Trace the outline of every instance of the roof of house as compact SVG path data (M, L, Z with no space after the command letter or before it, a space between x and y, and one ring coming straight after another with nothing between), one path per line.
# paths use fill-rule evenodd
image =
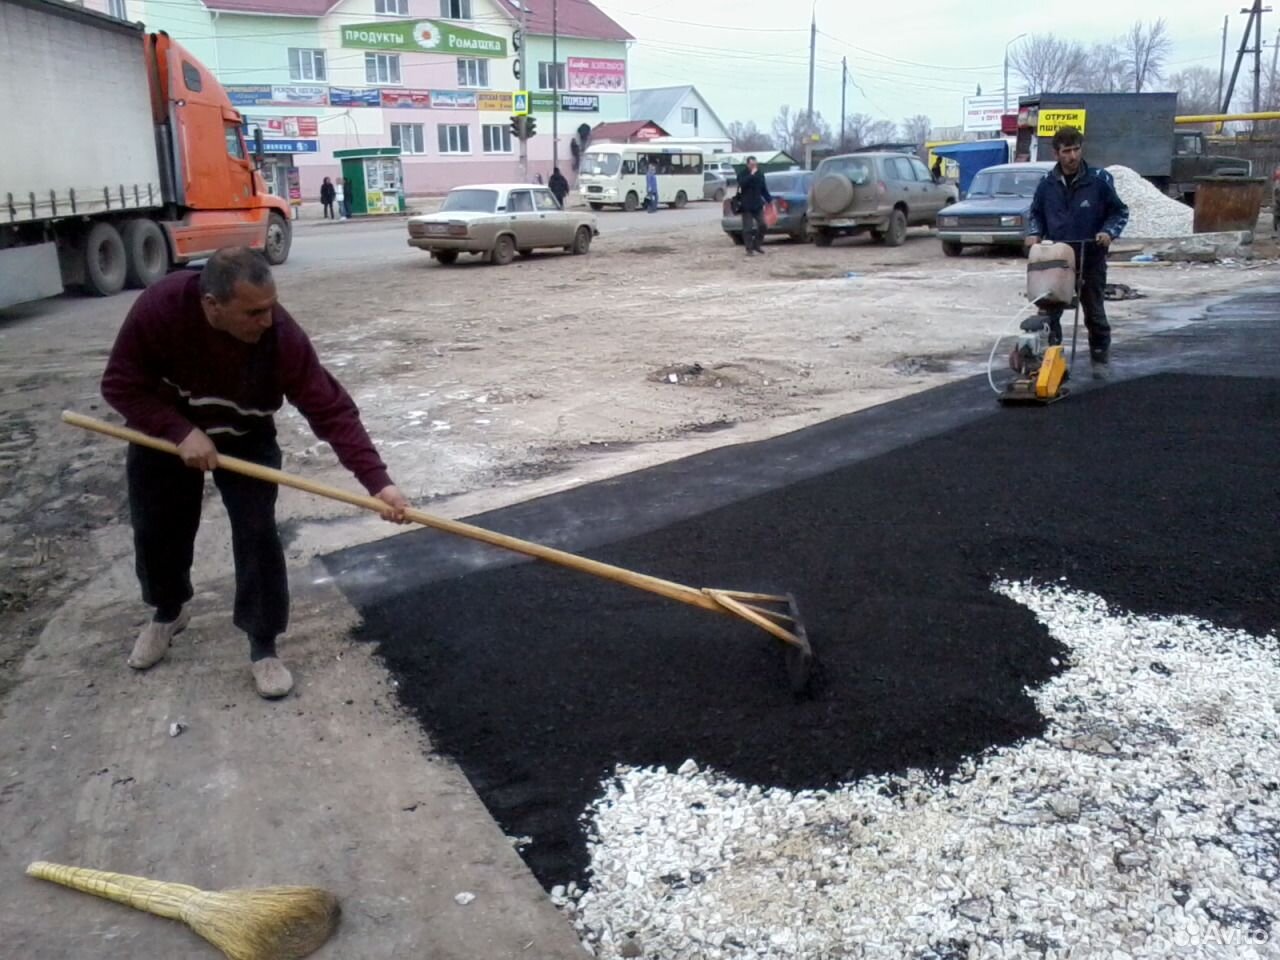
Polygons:
M222 12L265 15L311 17L317 18L327 15L341 0L201 0L207 9Z
M618 41L630 41L636 38L588 0L570 0L555 3L556 19L554 25L555 31L559 36ZM528 19L527 30L532 35L550 36L553 32L553 0L497 0L498 5L519 23L522 14L521 3L527 7Z
M611 138L621 142L628 142L637 132L646 127L651 127L659 131L661 136L670 136L656 121L645 120L629 120L627 121L605 122L598 124L592 129L591 136L592 142L605 142Z
M648 116L663 119L667 118L686 96L691 93L699 99L717 125L724 129L724 125L704 97L691 85L682 85L669 87L637 89L631 91L630 100L630 109L633 116Z

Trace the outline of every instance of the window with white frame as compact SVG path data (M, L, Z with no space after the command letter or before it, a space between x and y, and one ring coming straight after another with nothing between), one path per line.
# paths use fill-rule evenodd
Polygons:
M539 88L545 90L555 89L560 90L565 90L567 86L567 81L564 63L539 62Z
M401 84L400 61L400 56L395 54L365 53L366 82L370 84Z
M510 127L498 124L492 125L487 124L482 126L483 149L486 154L512 153L512 140Z
M472 19L472 5L471 0L440 0L440 17L446 19L459 19L468 20Z
M391 135L391 144L400 148L403 155L425 154L424 124L404 124L394 123L390 125Z
M489 87L488 60L458 58L457 63L457 69L458 83L460 87Z
M128 20L127 11L126 0L108 0L108 12L110 16L123 20Z
M289 48L288 53L289 57L290 79L298 81L323 81L327 79L326 71L325 52L321 50L293 48Z
M407 16L408 12L408 0L375 0L375 12L379 14L386 14Z
M682 123L696 126L698 122L698 112L696 108L688 107L682 107L681 116Z
M466 154L471 152L469 137L469 126L465 124L438 124L438 130L439 152L443 154Z

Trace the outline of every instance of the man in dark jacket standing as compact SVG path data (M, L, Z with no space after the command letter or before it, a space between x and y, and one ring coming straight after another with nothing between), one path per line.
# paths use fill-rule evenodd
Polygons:
M270 268L262 255L244 247L217 250L202 271L177 271L147 289L133 305L118 334L102 380L102 394L133 428L176 444L179 456L130 445L125 464L135 549L135 565L144 602L155 608L154 617L141 631L127 663L141 671L164 659L172 639L190 620L185 605L193 595L190 573L204 490L204 472L211 471L230 519L235 573L234 624L249 635L252 674L258 693L269 700L289 693L293 677L277 656L275 641L287 626L289 605L285 558L275 522L276 485L218 469L220 453L276 468L282 463L273 416L287 398L372 496L386 504L386 519L403 522L407 502L390 478L348 394L320 362L307 335L278 302Z
M759 171L756 158L750 155L746 162L746 171L738 180L738 198L740 206L744 243L748 257L756 252L763 254L763 238L765 227L763 220L763 211L765 203L772 203L773 199L768 190L765 175Z
M1075 250L1080 271L1078 296L1083 309L1088 335L1090 355L1096 377L1104 376L1109 357L1111 334L1105 311L1104 292L1107 274L1107 251L1112 241L1120 236L1128 220L1128 209L1116 192L1112 176L1105 169L1088 167L1083 158L1083 137L1078 129L1065 125L1055 133L1052 142L1058 163L1038 185L1030 210L1026 243L1029 248L1043 240L1070 244ZM1051 345L1062 343L1061 308L1049 311Z
M564 200L569 191L569 183L562 174L560 168L556 167L548 181L548 187L551 191L562 209L564 208Z

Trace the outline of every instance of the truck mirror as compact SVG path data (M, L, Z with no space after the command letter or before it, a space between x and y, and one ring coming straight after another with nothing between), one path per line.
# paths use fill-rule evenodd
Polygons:
M255 127L254 134L254 151L256 163L258 167L263 166L265 153L263 133L260 127Z

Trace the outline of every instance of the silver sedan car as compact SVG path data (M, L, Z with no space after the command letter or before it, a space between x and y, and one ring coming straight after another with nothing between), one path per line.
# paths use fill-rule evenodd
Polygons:
M594 215L584 211L563 209L547 187L533 184L482 184L454 188L447 196L437 212L410 218L408 222L408 245L428 251L441 264L453 264L462 252L486 257L494 264L504 265L511 262L516 253L527 256L537 249L558 248L580 255L587 253L598 231Z
M718 202L724 199L727 189L727 182L725 178L714 172L706 171L704 175L704 188L703 199Z

